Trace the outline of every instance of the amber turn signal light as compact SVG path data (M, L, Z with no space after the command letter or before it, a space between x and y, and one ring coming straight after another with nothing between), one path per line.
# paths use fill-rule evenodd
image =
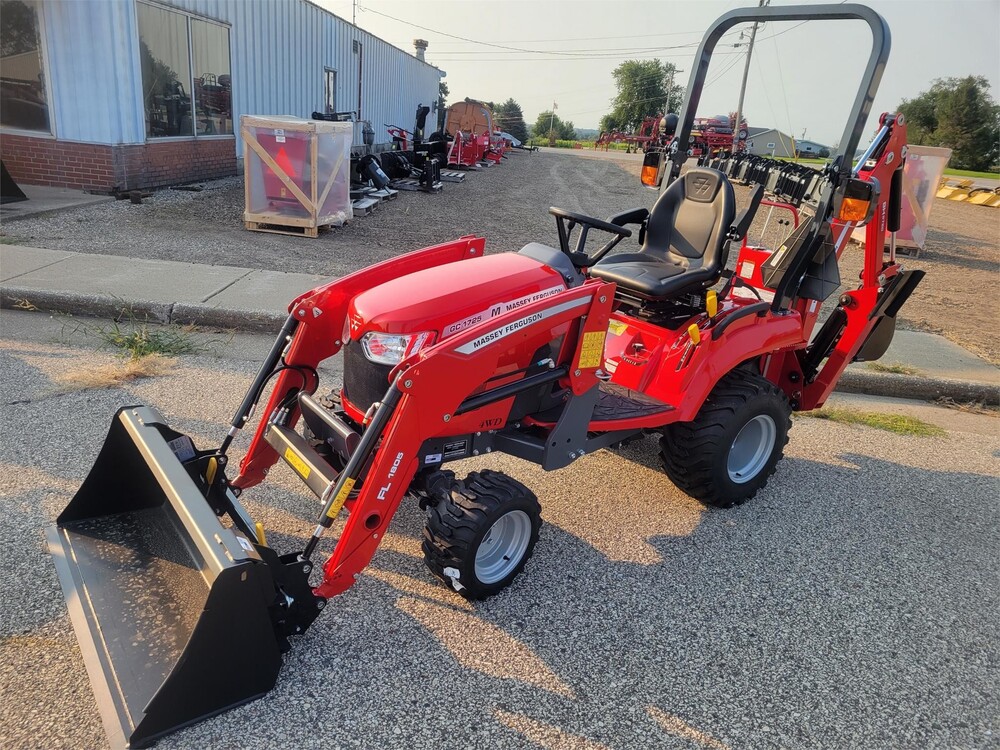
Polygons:
M869 201L860 199L844 198L841 205L837 218L842 221L847 222L862 222L867 218L870 204Z

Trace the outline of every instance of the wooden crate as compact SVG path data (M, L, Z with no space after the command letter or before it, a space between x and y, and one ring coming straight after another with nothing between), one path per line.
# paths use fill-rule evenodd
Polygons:
M352 216L350 196L350 152L353 135L353 123L305 120L292 117L243 115L241 119L241 135L244 145L245 227L249 230L317 237L319 227L344 225Z

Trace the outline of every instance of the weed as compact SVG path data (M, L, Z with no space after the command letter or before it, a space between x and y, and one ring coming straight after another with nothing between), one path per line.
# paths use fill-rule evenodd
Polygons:
M835 407L801 413L804 416L828 420L846 424L858 424L903 435L927 437L943 436L947 433L942 428L919 419L905 415L863 411L847 408L839 408Z
M137 323L134 319L125 324L115 321L108 327L98 327L93 330L94 334L104 342L106 346L119 350L123 355L127 355L134 361L153 355L165 355L172 356L196 353L201 349L186 331L169 326L151 328L147 323Z
M135 361L152 355L175 356L200 353L216 341L200 342L194 338L195 326L191 325L184 326L152 324L145 318L140 318L131 307L123 305L119 316L109 324L91 325L75 320L71 333L79 332L99 339L102 343L102 348L116 349L123 356Z
M177 360L155 353L136 358L129 359L123 362L72 370L53 378L61 386L56 392L61 393L81 390L114 387L135 379L163 375L170 371Z
M866 368L875 372L884 373L917 376L922 375L921 371L916 368L898 363L885 365L878 362L867 362Z
M20 244L22 240L17 238L4 235L0 235L0 244L7 245L16 245Z

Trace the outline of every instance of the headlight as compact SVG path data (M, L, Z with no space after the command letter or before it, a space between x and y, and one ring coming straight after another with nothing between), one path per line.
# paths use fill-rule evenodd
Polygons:
M429 331L411 334L393 334L374 332L369 332L360 339L366 358L373 362L388 365L396 365L407 357L417 352L432 341L432 335Z

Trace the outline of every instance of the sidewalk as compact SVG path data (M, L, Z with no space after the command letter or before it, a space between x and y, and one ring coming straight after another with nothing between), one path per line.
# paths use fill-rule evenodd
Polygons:
M300 294L329 280L323 276L156 260L144 260L0 244L0 305L5 308L34 309L116 318L126 306L135 314L162 323L193 324L275 334L286 318L288 303ZM960 402L977 400L996 405L1000 399L1000 369L937 334L899 330L880 364L905 366L917 372L910 375L877 372L864 363L850 365L838 385L838 390L871 395L928 400L946 396Z

